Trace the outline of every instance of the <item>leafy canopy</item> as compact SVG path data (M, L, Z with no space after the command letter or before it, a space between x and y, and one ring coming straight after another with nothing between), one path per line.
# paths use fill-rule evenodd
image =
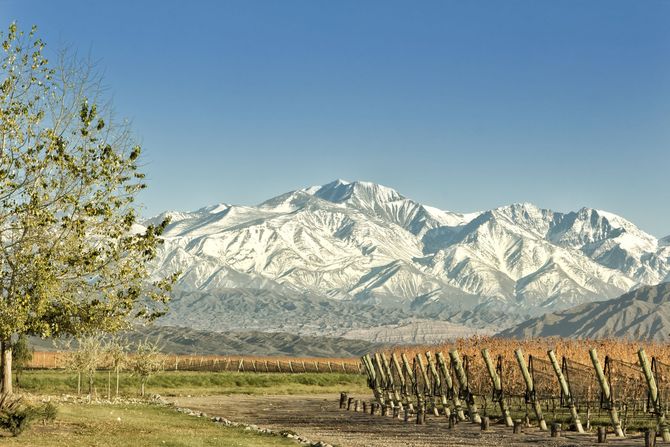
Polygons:
M54 64L44 56L45 43L36 36L36 29L24 34L14 22L0 37L2 48L0 52L0 340L9 340L13 334L33 333L42 336L76 335L99 331L114 331L124 328L131 319L153 319L165 311L169 290L177 275L149 280L148 263L154 258L161 243L160 235L168 222L146 228L138 226L134 202L138 192L146 187L139 163L141 148L133 142L128 124L115 120L107 104L101 104L101 81L90 64L66 52L59 53Z

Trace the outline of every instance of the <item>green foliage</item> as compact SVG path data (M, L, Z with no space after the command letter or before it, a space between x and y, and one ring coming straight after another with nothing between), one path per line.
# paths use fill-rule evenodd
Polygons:
M52 422L55 420L58 413L58 407L51 402L47 402L41 406L37 408L37 413L44 425L48 422Z
M25 334L21 334L15 342L11 343L12 355L12 368L16 373L16 385L18 386L20 382L20 377L24 369L30 362L33 356L33 351L29 345L27 336ZM2 367L0 367L0 371L2 371Z
M53 403L49 402L38 406L30 405L24 402L22 398L15 398L8 394L2 394L0 397L0 429L8 431L14 436L19 436L35 419L41 419L43 423L54 421L57 415L58 409Z
M8 431L14 436L17 436L26 429L33 420L37 418L39 413L37 409L25 404L21 398L14 398L7 394L0 395L0 429Z
M18 373L22 372L25 367L32 361L33 355L33 350L30 346L28 342L28 337L24 334L20 334L18 338L12 345L12 365L14 369Z
M128 125L117 120L101 100L100 79L86 62L62 52L54 64L43 55L44 42L35 35L35 27L27 35L13 22L6 33L0 33L0 229L3 236L0 240L0 342L18 334L33 334L41 336L79 335L101 331L116 331L126 327L132 319L151 320L165 312L168 295L177 274L149 279L148 267L162 241L160 236L168 222L141 228L136 225L135 197L146 185L139 165L141 149L133 140Z

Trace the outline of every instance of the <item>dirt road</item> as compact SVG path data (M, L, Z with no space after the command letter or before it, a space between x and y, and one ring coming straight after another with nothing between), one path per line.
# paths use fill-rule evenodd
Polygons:
M561 438L551 438L548 433L532 428L525 428L523 434L514 435L511 428L500 425L491 426L491 430L482 432L478 425L463 422L449 430L446 418L427 415L425 425L406 423L396 418L358 413L339 409L339 395L293 395L285 396L226 395L174 399L177 405L205 412L211 416L221 416L233 421L256 425L275 430L289 430L315 441L321 441L343 447L353 447L382 446L386 447L427 446L486 446L527 447L532 444L546 446L591 446L596 444L596 433L581 435L564 431ZM608 444L620 447L645 445L642 435L616 440L611 432L608 436ZM370 396L356 396L368 400Z

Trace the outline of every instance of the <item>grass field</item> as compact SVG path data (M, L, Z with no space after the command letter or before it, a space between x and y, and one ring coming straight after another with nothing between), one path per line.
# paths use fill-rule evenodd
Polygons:
M206 418L197 418L179 413L170 408L145 404L125 405L75 404L59 404L59 413L55 423L44 425L36 423L18 438L0 437L0 445L17 446L149 446L278 446L297 445L292 441L281 437L257 434L237 428L224 427L213 423ZM344 390L351 392L368 392L363 375L327 373L281 374L223 372L219 373L205 372L168 371L154 376L148 384L147 393L165 396L201 396L221 394L309 394L338 393ZM49 395L76 394L77 375L71 372L47 370L28 370L21 375L18 391L38 395ZM120 394L125 397L136 397L139 389L138 378L122 373ZM94 377L98 398L106 398L109 374L103 370ZM87 393L86 379L82 379L82 395ZM112 395L115 386L113 374L111 376Z
M285 394L338 393L345 389L351 392L368 392L364 376L352 374L330 373L257 373L166 371L151 378L147 386L147 393L171 396L229 394L237 393L250 394ZM77 374L59 370L28 370L20 376L20 390L35 394L77 394ZM139 378L123 373L120 380L120 395L129 397L137 396L139 391ZM105 371L97 372L94 383L98 398L107 398L109 374ZM87 394L88 388L86 379L82 377L82 394ZM113 397L115 388L115 378L112 373L110 384Z
M282 437L255 433L238 428L226 427L213 423L208 419L183 415L169 408L147 405L114 406L108 405L68 405L59 405L59 412L56 422L45 425L37 423L18 437L0 437L0 445L6 446L93 447L114 446L125 447L156 446L175 447L230 446L253 447L296 446L295 442Z

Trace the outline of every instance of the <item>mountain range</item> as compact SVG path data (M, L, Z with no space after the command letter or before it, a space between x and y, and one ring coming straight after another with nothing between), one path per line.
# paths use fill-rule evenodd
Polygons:
M525 203L472 213L447 212L409 199L392 189L375 183L338 180L321 186L314 186L285 193L254 206L218 204L190 212L166 212L145 221L144 226L170 218L154 269L158 273L182 271L174 292L170 311L161 324L213 331L240 330L278 331L369 339L382 342L395 341L401 331L410 338L436 330L449 333L493 333L545 313L619 296L637 287L670 281L670 236L659 240L618 215L588 207L564 214Z

